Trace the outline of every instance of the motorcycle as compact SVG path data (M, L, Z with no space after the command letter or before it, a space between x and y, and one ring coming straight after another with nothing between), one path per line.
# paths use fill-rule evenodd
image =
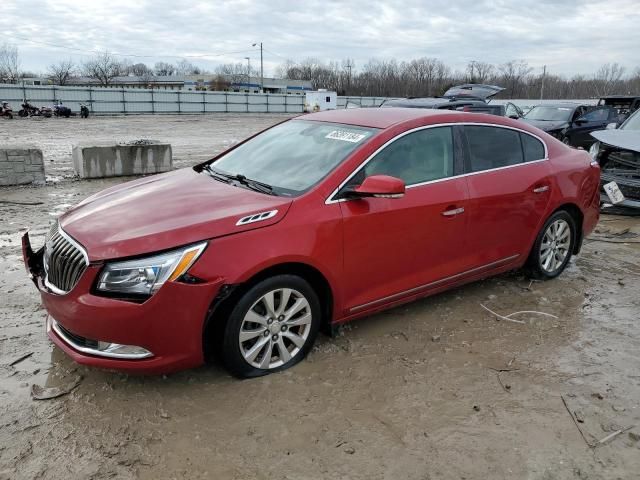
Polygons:
M89 109L87 105L83 103L81 103L80 106L80 114L81 118L88 118L89 114Z
M53 111L51 107L46 106L42 106L40 109L40 114L46 118L51 118L53 114Z
M40 116L41 114L40 109L30 104L28 100L25 100L21 105L21 110L19 110L18 114L20 117L35 116Z
M70 108L63 105L62 102L58 102L54 105L53 110L53 112L56 117L62 117L69 118L71 115L71 110Z
M11 107L8 102L4 101L1 103L0 112L0 117L5 117L9 119L13 119L13 111Z

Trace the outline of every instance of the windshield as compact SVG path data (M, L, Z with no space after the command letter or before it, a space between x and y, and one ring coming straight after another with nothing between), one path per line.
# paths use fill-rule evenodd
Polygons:
M375 133L378 129L313 121L293 120L276 126L255 137L216 160L211 166L215 169L235 175L239 174L249 179L258 181L271 186L276 194L290 196L300 193L310 188L324 177L347 157L353 151Z
M640 110L638 110L628 118L620 128L620 129L625 130L640 130Z
M554 121L569 121L574 110L573 108L567 107L536 106L527 113L524 118L531 120Z

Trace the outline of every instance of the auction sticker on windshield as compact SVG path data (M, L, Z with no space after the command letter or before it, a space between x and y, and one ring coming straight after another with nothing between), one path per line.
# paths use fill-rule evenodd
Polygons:
M612 204L617 204L622 202L626 199L615 181L613 181L603 185L603 187Z
M345 141L353 143L357 143L366 137L366 135L342 130L335 130L327 134L325 138L337 140Z

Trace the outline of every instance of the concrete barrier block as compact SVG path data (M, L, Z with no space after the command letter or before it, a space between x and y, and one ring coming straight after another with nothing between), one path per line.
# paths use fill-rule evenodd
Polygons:
M73 147L72 155L74 170L81 178L98 178L150 174L165 172L172 169L172 145L153 141L133 142L129 144L93 145L77 145Z
M0 147L0 186L18 185L35 183L40 184L45 184L45 176L43 156L41 150L33 146L4 146Z

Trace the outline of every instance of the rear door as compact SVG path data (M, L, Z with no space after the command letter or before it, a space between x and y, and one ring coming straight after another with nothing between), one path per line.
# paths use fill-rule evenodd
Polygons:
M466 177L469 191L468 232L470 244L469 249L474 253L473 262L475 268L496 266L503 262L507 263L527 255L531 240L537 231L550 198L551 188L550 169L544 145L538 138L518 130L495 126L465 125L464 130L466 141Z
M429 283L451 276L465 269L467 186L465 178L459 175L462 171L462 159L455 153L461 151L452 126L419 129L398 137L377 153L348 180L344 187L359 185L368 175L389 175L402 179L407 187L403 198L379 198L343 199L340 203L343 219L344 245L344 280L347 315L392 302L427 288Z

